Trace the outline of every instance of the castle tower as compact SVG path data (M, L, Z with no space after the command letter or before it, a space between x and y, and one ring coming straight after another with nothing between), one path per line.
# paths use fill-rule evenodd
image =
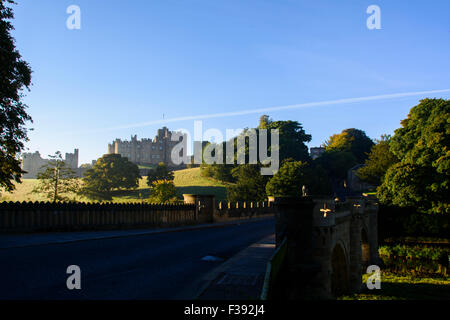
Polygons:
M78 167L79 149L74 149L74 153L66 153L65 156L65 161L68 166L72 169L77 169Z

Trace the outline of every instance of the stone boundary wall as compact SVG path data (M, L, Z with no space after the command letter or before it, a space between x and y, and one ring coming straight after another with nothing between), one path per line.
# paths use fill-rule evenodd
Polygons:
M217 206L215 216L215 221L231 220L235 219L248 218L260 216L270 215L274 215L274 209L273 205L269 202L256 202L252 201L240 202L228 202L220 201Z

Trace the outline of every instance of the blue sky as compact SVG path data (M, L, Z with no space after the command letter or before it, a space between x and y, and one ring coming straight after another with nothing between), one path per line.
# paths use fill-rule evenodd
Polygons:
M165 1L137 0L130 1L106 0L18 0L14 19L16 44L25 60L29 62L33 70L33 86L25 99L34 122L26 146L30 151L39 151L44 157L57 151L70 152L75 148L80 148L80 164L89 162L107 152L107 144L117 138L128 139L136 133L138 138L153 137L160 124L111 130L132 124L178 117L264 108L340 99L450 88L450 1L377 1L221 0ZM318 146L332 134L352 127L362 129L372 138L394 131L411 108L427 95L269 112L273 120L298 120L312 137L310 146ZM260 114L254 114L207 119L203 121L204 129L217 128L225 134L225 130L257 126ZM70 30L66 28L67 7L73 4L81 7L81 30ZM368 30L366 8L374 3L381 8L381 30ZM167 123L170 129L185 128L193 131L193 120ZM429 96L450 98L450 92Z

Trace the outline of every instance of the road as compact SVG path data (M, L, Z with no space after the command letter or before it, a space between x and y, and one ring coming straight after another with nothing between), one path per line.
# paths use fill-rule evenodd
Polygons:
M132 236L128 237L32 246L19 248L0 249L0 299L43 299L136 299L155 300L192 299L194 294L202 284L203 277L233 255L255 242L274 233L274 220L270 219L260 221L217 228L208 228L185 231ZM71 275L66 272L68 265L78 265L81 270L81 290L68 290L66 284L67 278ZM222 261L206 261L201 259L207 256L222 257Z

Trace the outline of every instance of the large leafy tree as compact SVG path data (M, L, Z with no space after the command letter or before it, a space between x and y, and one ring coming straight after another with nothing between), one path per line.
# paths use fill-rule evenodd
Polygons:
M13 181L20 182L22 171L20 165L19 153L24 149L24 141L28 140L25 125L27 121L31 121L31 117L26 113L26 106L22 101L24 89L29 89L31 82L31 70L29 66L22 58L19 52L16 48L11 32L14 28L10 21L14 16L12 9L6 5L15 3L10 0L2 0L0 3L0 187L4 187L8 191L14 190L15 187Z
M260 137L259 132L262 129L267 130L267 142L268 154L270 155L273 147L279 149L279 159L273 159L279 161L279 163L286 159L292 159L300 161L307 162L311 160L309 156L308 148L305 143L311 141L311 135L306 134L301 124L296 121L272 121L267 115L263 115L257 128L251 129L247 128L243 130L239 137L234 137L229 143L234 143L234 160L236 164L238 152L245 154L245 163L250 164L250 144L248 137L253 131L256 135L256 154L259 158L259 141ZM223 164L213 164L209 165L205 164L202 165L202 175L212 177L218 180L229 182L236 182L238 179L239 171L232 174L233 169L241 165L233 164L226 164L226 144L225 142L220 146L224 152L222 153L223 160ZM271 130L278 130L279 134L279 145L272 146L271 141ZM238 138L244 138L243 149L238 149ZM211 144L205 143L204 149ZM262 165L258 161L257 165Z
M80 186L79 181L75 175L75 173L64 161L60 152L58 150L53 156L49 156L51 159L48 164L44 166L44 171L38 174L37 178L39 182L33 190L33 193L43 194L48 199L53 202L70 200L70 195L75 195L79 190Z
M324 170L317 166L314 166L309 163L299 161L295 161L291 159L286 159L283 163L279 170L269 181L266 186L266 191L268 195L275 196L292 196L297 197L302 195L304 185L308 191L308 194L317 195L330 195L332 191L330 183Z
M372 148L365 162L365 166L361 168L357 171L358 176L364 181L376 186L380 185L385 174L389 168L394 164L398 162L398 158L390 151L390 147L391 135L382 135L380 140L377 140L375 145Z
M364 131L353 128L348 129L344 129L341 133L332 135L329 140L324 143L326 151L333 151L348 152L352 153L358 163L364 163L371 149L374 144L372 140L368 137Z
M136 189L139 185L140 174L138 166L124 158L119 154L107 154L97 160L93 167L85 172L83 180L83 186L81 193L86 197L97 200L112 200L112 190L129 189Z
M268 180L268 176L261 175L261 165L256 165L245 164L238 166L232 170L232 174L236 181L235 184L227 188L227 197L229 201L265 201L267 198L265 188Z
M325 170L332 181L336 184L343 181L347 179L348 170L359 163L358 162L352 152L346 151L332 150L328 150L319 157L313 161L316 165L321 167Z
M296 121L272 121L268 119L264 127L269 131L273 129L279 129L279 159L280 163L286 159L293 159L297 161L307 162L311 160L309 155L308 148L305 143L310 142L312 138L311 135L307 134L300 123Z
M401 122L402 127L396 130L390 144L390 151L401 160L388 170L382 184L378 189L378 197L383 203L396 205L404 207L408 206L418 208L420 212L449 215L450 211L449 201L450 167L450 100L438 99L424 99L416 106L411 109L407 118Z

